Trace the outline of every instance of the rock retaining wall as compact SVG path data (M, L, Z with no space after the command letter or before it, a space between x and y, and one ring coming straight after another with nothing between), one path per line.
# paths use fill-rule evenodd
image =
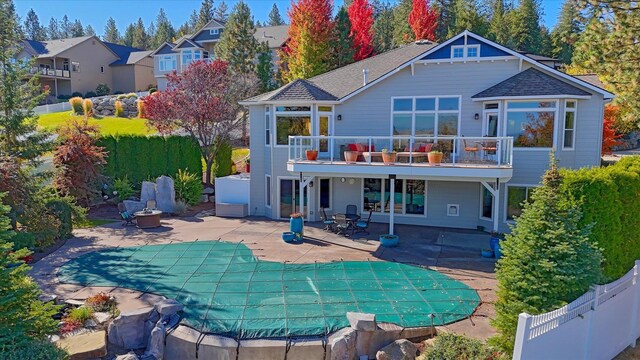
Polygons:
M93 108L95 114L103 116L115 116L115 105L116 101L120 101L122 104L125 116L129 118L137 117L138 112L137 105L138 97L133 94L131 95L126 95L122 96L120 95L108 96L98 99L94 99Z

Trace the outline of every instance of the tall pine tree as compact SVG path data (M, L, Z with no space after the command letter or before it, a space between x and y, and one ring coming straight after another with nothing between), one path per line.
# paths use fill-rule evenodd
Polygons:
M60 39L62 35L61 32L58 22L55 18L51 17L49 24L47 28L47 38L51 40Z
M253 21L249 6L243 1L239 1L234 7L226 24L219 41L216 46L216 55L221 59L228 62L229 68L234 72L244 74L255 73L255 61L257 53L258 43L254 36L256 30Z
M69 20L68 16L65 14L62 19L60 23L60 34L61 38L67 38L71 37L71 32L72 24Z
M551 34L552 40L552 50L553 56L559 59L565 64L569 64L573 55L574 46L578 39L581 31L580 23L579 20L580 14L577 3L573 0L566 0L564 2L556 24Z
M96 35L95 31L91 25L90 24L86 26L84 32L86 36L94 36Z
M30 9L27 14L24 23L24 33L27 39L35 40L38 41L42 41L46 40L46 32L45 28L40 25L39 19L37 15L33 9Z
M379 54L395 48L394 41L394 21L393 8L388 1L378 6L378 13L373 25L374 31L374 51Z
M80 37L85 35L84 30L84 28L81 22L77 19L72 23L70 30L70 37Z
M369 4L368 0L354 0L351 4L348 9L349 20L351 25L350 37L352 38L352 43L354 50L354 60L357 61L368 58L374 54L373 50L373 7Z
M262 42L259 47L258 55L258 59L257 63L256 68L257 77L259 82L259 91L262 93L270 91L276 88L275 76L274 72L272 51L269 48L267 42Z
M129 46L133 46L133 43L135 35L136 28L134 24L130 23L126 28L123 36L121 40L123 44L124 45Z
M332 40L331 69L333 69L341 67L351 63L354 61L355 50L352 37L350 36L352 29L348 13L348 12L343 5L335 16Z
M512 6L511 2L505 2L505 0L491 0L490 7L490 18L488 26L488 38L500 44L510 47L512 47L511 32L511 26L510 22L513 16L512 13Z
M214 19L219 20L221 20L225 22L227 21L229 16L228 11L228 7L224 0L221 0L221 1L217 7L215 7L214 12Z
M486 20L487 15L483 13L479 3L475 0L452 0L452 20L449 24L448 31L448 37L452 37L465 30L471 31L481 36L487 36L488 24Z
M514 9L513 14L511 33L513 41L513 45L517 50L531 53L540 54L543 48L542 39L542 31L540 23L541 11L539 0L520 0L518 6Z
M215 11L213 0L203 0L198 14L198 19L195 28L196 31L201 29L203 27L210 21L213 19L214 13L214 9Z
M135 26L134 30L134 34L132 44L133 47L141 49L147 49L149 46L148 42L148 38L144 24L142 19L139 18Z
M121 37L116 24L115 20L111 17L107 20L107 23L104 30L103 40L108 42L115 43L120 43L121 41Z
M156 30L155 35L152 42L153 44L152 48L157 48L165 42L170 43L176 35L175 31L163 8L161 8L156 18ZM188 29L187 34L194 31L193 27Z
M413 5L411 0L400 0L394 8L393 13L394 20L393 21L393 26L394 32L393 41L396 47L397 46L408 43L414 40L415 36L409 24L408 20L409 14L412 10Z
M287 50L281 54L288 68L283 74L285 81L291 81L301 78L305 79L323 73L328 70L330 62L329 60L331 43L330 43L333 26L332 19L332 0L301 0L297 3L293 3L288 13L290 21L288 33L290 39Z
M268 16L268 21L267 25L269 26L273 26L284 25L284 21L276 4L277 3L274 3L270 12Z

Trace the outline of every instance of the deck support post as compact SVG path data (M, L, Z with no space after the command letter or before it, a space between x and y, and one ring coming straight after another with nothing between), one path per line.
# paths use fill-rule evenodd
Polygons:
M390 210L389 217L389 234L392 235L394 234L394 224L395 202L395 183L396 175L389 175L390 187L390 192L389 197L390 201L389 212Z
M490 185L487 181L481 181L481 184L491 193L493 197L492 208L493 232L498 232L499 222L499 205L500 183L500 179L496 177L494 186Z
M303 214L303 219L305 214L304 209L304 193L305 187L309 185L313 180L315 176L308 177L305 180L301 171L299 174L299 212Z

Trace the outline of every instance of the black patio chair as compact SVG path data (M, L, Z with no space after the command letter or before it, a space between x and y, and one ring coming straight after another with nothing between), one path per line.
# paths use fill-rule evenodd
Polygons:
M345 236L350 236L349 231L353 232L353 229L351 223L348 219L345 214L337 214L334 216L335 224L336 234L341 234Z
M127 211L125 206L124 203L120 203L117 205L119 213L123 221L122 225L124 226L131 225L137 225L133 222L135 219L135 215L131 214Z
M320 216L324 226L323 230L328 231L332 231L333 233L335 226L335 221L331 218L329 216L328 218L324 208L321 208L321 212Z
M356 216L358 215L357 210L357 206L351 204L346 206L346 214L348 218L351 216L356 215Z
M366 221L360 220L355 223L355 225L354 229L355 233L364 233L369 236L368 228L372 215L372 211L370 211L368 217Z

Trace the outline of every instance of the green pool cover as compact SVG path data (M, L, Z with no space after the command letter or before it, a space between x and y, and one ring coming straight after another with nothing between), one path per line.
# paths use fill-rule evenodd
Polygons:
M479 303L477 292L463 284L435 271L392 262L374 261L300 264L259 261L244 244L218 241L193 242L110 249L86 254L70 261L61 268L58 275L62 282L96 286L116 286L154 293L176 299L185 305L182 323L205 333L219 334L241 339L258 338L322 336L349 325L345 313L350 311L376 314L378 322L390 322L405 327L414 327L447 324L470 316Z

